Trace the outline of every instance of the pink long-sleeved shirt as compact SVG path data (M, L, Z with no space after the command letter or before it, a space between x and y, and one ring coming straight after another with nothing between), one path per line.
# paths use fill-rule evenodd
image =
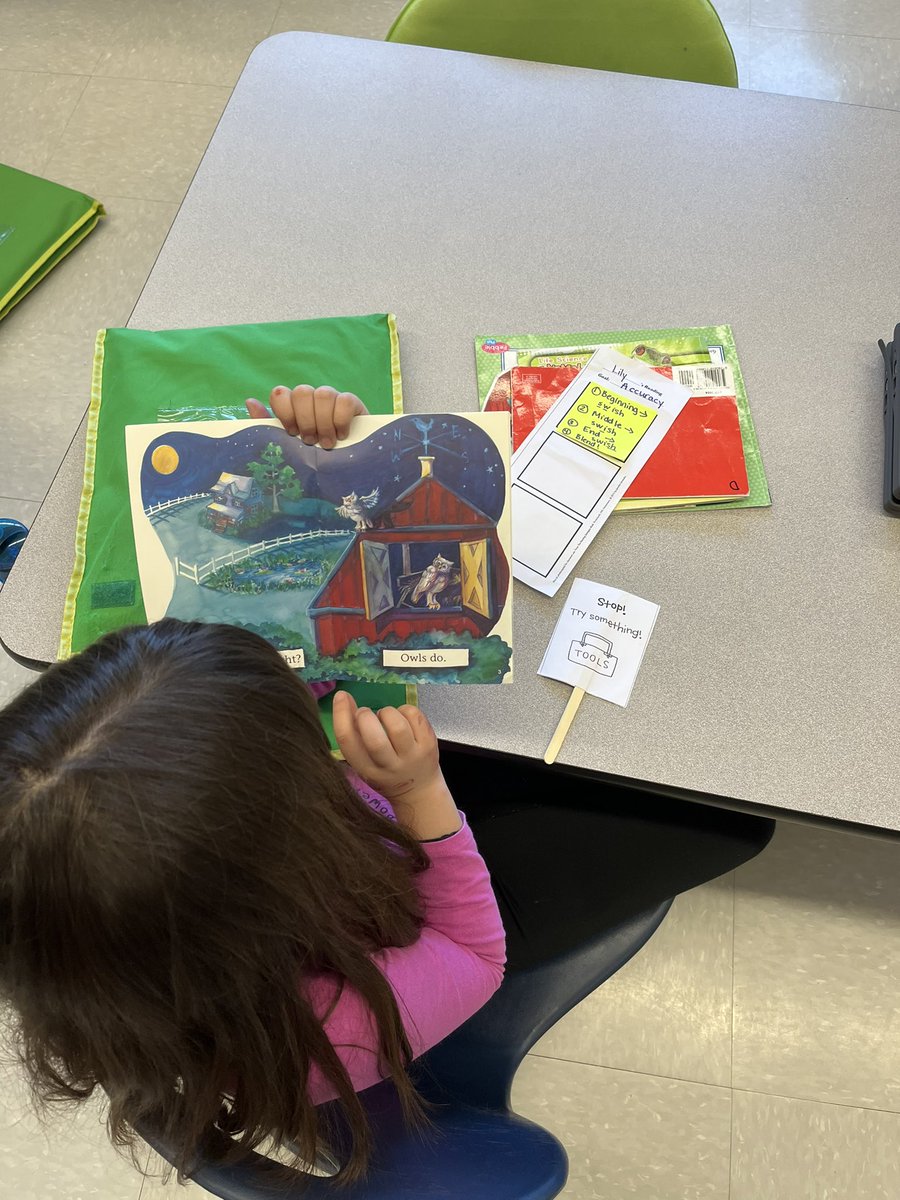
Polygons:
M485 1003L501 984L505 960L505 934L486 868L464 816L461 829L444 840L422 843L431 865L414 879L423 904L424 924L418 940L408 947L379 950L372 958L390 984L415 1058L452 1032ZM346 983L330 1016L324 1017L339 991L339 981L333 976L320 975L305 981L307 995L358 1092L380 1081L377 1031L372 1013L362 996ZM309 1097L316 1104L335 1098L336 1092L315 1064L309 1075ZM389 803L351 773L350 780L364 801L383 815L394 817Z

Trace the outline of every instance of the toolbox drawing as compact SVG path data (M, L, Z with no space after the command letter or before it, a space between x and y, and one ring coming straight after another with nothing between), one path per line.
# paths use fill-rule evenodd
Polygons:
M613 655L613 646L610 640L597 633L585 630L580 641L575 640L571 641L568 658L571 662L587 667L601 675L610 676L614 674L619 659Z

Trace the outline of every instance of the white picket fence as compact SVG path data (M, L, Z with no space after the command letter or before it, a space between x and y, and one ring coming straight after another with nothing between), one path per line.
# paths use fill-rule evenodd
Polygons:
M169 508L194 500L208 497L208 491L180 497L152 505L144 509L145 515L149 517Z
M180 575L193 581L198 585L223 566L235 564L274 548L309 539L333 536L351 536L353 532L343 528L340 530L311 530L260 542L211 559L203 564L186 564L175 555L173 562L176 577Z

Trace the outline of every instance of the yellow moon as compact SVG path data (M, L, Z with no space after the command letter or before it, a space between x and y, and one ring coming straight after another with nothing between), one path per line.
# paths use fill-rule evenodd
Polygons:
M164 444L158 446L153 452L151 458L152 465L157 472L164 475L168 475L175 471L179 464L179 455L173 447Z

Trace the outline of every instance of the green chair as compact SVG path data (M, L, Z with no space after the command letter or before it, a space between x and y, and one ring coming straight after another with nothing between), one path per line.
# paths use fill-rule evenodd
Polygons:
M711 0L555 0L554 4L546 0L409 0L386 36L389 41L550 63L736 87L738 79L733 50Z

